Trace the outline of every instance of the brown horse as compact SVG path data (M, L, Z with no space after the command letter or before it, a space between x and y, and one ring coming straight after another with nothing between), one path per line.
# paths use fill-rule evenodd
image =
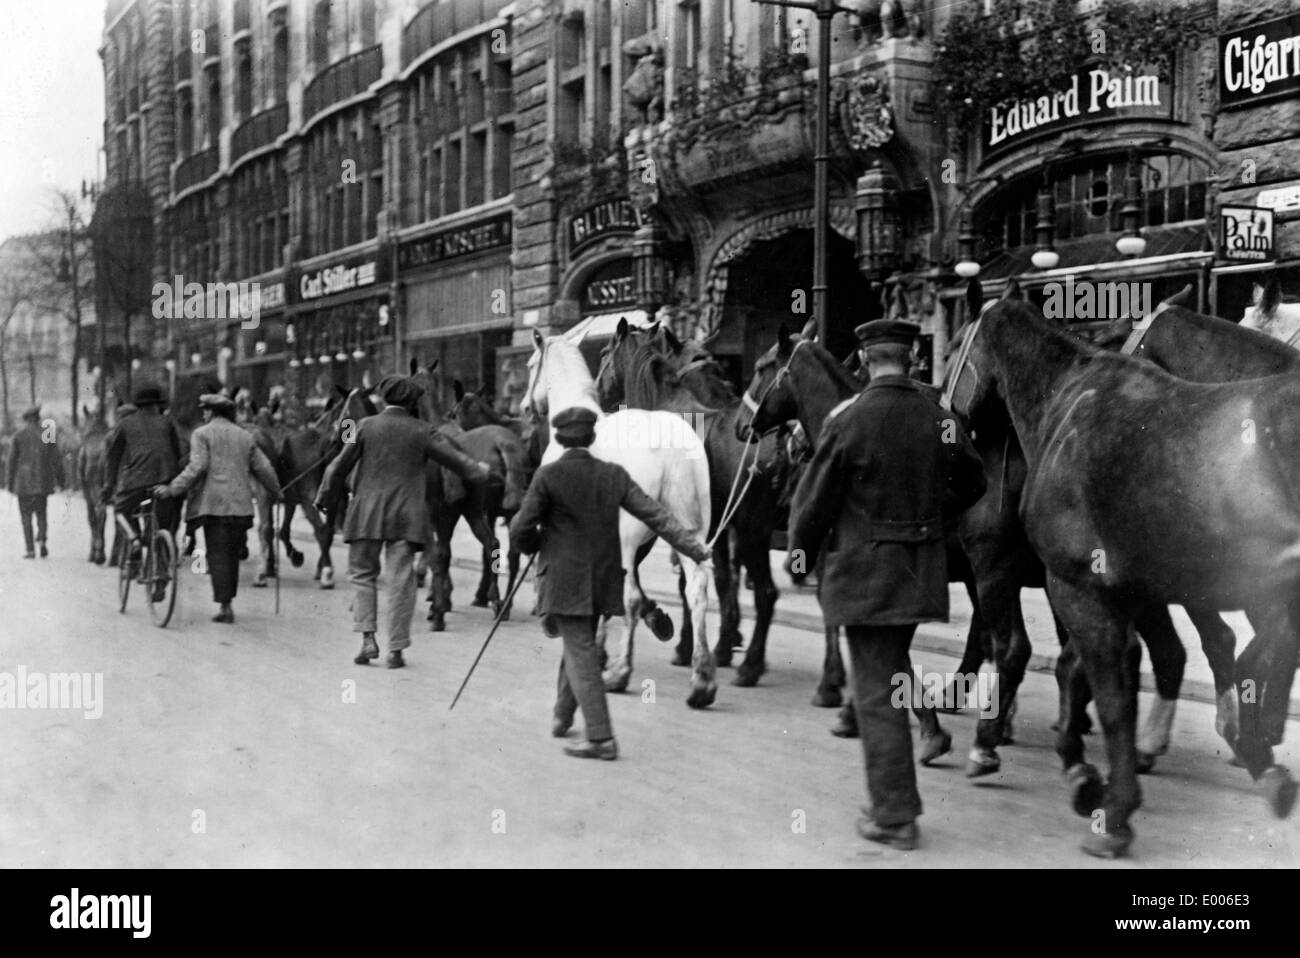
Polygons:
M93 414L83 405L83 423L75 467L75 474L87 508L87 514L91 535L91 543L88 561L102 565L106 560L105 538L106 506L101 498L101 491L104 484L107 461L107 440L108 427L102 409Z
M783 328L778 331L776 344L757 361L753 379L743 399L746 409L735 423L740 435L767 432L790 420L797 420L807 437L818 437L826 421L859 391L861 385L836 358L813 340L792 335ZM988 640L971 569L953 528L945 531L950 581L965 583L973 608L960 675L976 673L988 652ZM822 685L834 680L843 685L845 675L839 645L839 629L825 628L826 654ZM925 736L942 735L932 709L916 710ZM851 729L855 724L855 717L846 709L841 723Z
M1002 405L1021 441L1028 470L1020 512L1028 539L1047 569L1049 597L1074 642L1106 732L1112 775L1103 791L1097 770L1083 762L1083 741L1071 723L1062 723L1056 744L1073 787L1075 810L1094 818L1085 851L1104 856L1122 855L1134 838L1128 818L1140 804L1136 748L1138 649L1132 633L1144 610L1169 603L1218 610L1245 609L1258 634L1236 665L1241 727L1237 750L1278 816L1290 813L1297 786L1286 770L1274 764L1271 746L1281 741L1300 635L1300 489L1295 478L1300 460L1300 379L1289 375L1212 386L1181 381L1150 363L1112 355L1081 342L1023 302L998 302L985 311L952 372L948 394L954 411L971 419Z
M608 413L623 405L633 408L670 411L690 418L703 439L709 467L713 525L708 537L718 537L714 547L714 575L721 615L720 636L715 651L717 664L724 668L744 642L740 629L739 591L744 569L752 577L756 617L750 643L732 684L752 688L766 670L766 642L779 593L770 570L769 549L778 509L776 484L772 480L781 451L773 438L751 445L735 436L735 421L741 410L741 402L706 350L695 344L681 345L667 329L656 326L640 332L621 319L614 337L603 351L595 386L602 406ZM673 663L689 666L694 639L689 616L683 623ZM837 706L842 673L824 678L814 704ZM729 503L733 512L723 535L717 532ZM685 577L679 572L679 590L685 608Z
M435 378L436 362L423 370L411 359L411 379L424 390L419 402L419 415L473 459L489 464L491 476L486 484L465 483L453 473L430 462L427 477L427 500L431 525L428 549L422 563L431 571L429 595L431 631L445 631L445 615L451 609L450 542L459 520L464 519L482 546L480 582L470 605L490 608L504 620L509 618L511 609L505 605L497 582L502 563L496 528L498 520L510 521L518 510L527 484L527 465L523 444L509 428L499 425L485 425L466 430L446 418L438 402ZM506 548L507 596L513 590L519 571L519 552Z

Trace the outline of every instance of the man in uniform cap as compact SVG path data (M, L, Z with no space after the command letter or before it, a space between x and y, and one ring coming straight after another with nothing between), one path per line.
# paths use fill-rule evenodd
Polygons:
M912 678L909 648L917 623L948 619L948 581L943 521L970 506L984 493L983 467L958 421L928 398L907 375L917 327L884 319L858 327L871 382L856 399L823 427L813 459L796 492L790 525L790 552L801 551L809 568L824 549L827 557L819 594L826 626L846 628L870 805L857 827L863 838L906 850L919 841L915 820L922 812L913 759L907 702L894 704L898 684L910 691Z
M353 662L362 666L379 656L376 634L380 557L383 552L390 573L389 608L388 668L404 667L403 650L410 646L409 632L417 592L413 566L414 552L425 547L429 523L426 489L426 461L431 459L471 481L486 481L490 467L469 457L415 415L422 389L408 377L393 375L382 380L377 389L386 406L380 414L363 418L339 455L327 467L316 504L320 509L338 493L347 476L355 470L352 486L353 497L344 519L343 538L349 545L349 575L356 591L353 606L353 631L363 633L363 646Z
M39 407L31 407L22 414L24 425L14 436L7 465L6 483L9 491L18 498L21 524L26 548L24 558L35 558L35 544L39 543L41 558L47 557L47 497L57 489L65 485L64 467L58 449L53 428L47 432L41 427ZM33 536L33 517L37 526Z
M538 606L547 634L564 639L552 728L554 737L565 737L580 706L586 727L586 741L563 750L570 756L614 760L618 754L607 707L595 632L599 617L624 614L622 558L619 531L619 508L625 509L677 549L699 562L709 562L710 552L695 534L681 526L660 503L649 497L620 465L595 458L587 449L595 441L596 412L576 406L559 412L552 421L553 436L567 450L560 458L539 468L509 529L513 546L526 554L540 552L537 574Z
M111 501L117 515L124 516L138 541L140 529L137 513L141 502L150 496L151 487L168 482L181 471L187 448L174 422L162 412L167 401L160 388L145 385L136 389L130 404L118 407L117 421L106 437L106 466L101 498L106 503ZM174 534L179 524L180 511L178 502L158 501L156 507L160 525ZM131 561L136 557L132 555L114 556L114 560Z

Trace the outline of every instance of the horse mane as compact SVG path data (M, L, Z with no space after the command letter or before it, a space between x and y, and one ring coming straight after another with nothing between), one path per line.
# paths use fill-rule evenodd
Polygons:
M594 379L578 346L570 342L560 335L553 335L546 340L545 360L555 364L547 373L548 392L555 389L557 383L564 383L566 387L578 394L576 403L571 402L566 405L582 405L600 414L602 410L597 396ZM548 415L553 416L566 407L551 405Z
M663 402L679 398L687 389L672 377L672 368L668 358L659 350L654 342L648 338L636 346L631 355L625 388L627 405L634 408L655 409Z
M861 383L853 377L843 365L829 351L814 340L807 340L800 337L791 337L802 343L807 343L817 348L806 350L815 360L828 378L843 388L855 394L861 391Z

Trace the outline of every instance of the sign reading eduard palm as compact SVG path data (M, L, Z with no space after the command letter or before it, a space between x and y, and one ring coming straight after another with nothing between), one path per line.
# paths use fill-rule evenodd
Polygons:
M1300 91L1300 12L1222 35L1219 39L1219 93L1221 106L1229 107L1255 100Z
M1172 109L1171 87L1152 72L1125 71L1113 73L1099 66L1078 71L1064 87L1033 97L1002 103L989 108L985 118L983 143L986 153L1005 149L1027 136L1094 119L1140 116L1170 118Z
M398 263L400 270L416 268L511 245L512 212L505 212L486 219L469 223L400 244L398 254Z

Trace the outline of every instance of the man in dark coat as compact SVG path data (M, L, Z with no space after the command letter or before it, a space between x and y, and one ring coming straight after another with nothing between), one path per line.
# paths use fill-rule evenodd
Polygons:
M14 436L7 465L7 487L18 499L26 551L24 557L30 559L35 557L34 539L39 543L41 558L47 557L47 497L58 488L66 486L63 465L52 428L47 432L41 427L39 407L33 407L23 413L24 425ZM33 516L36 521L36 533L34 538L32 525Z
M565 736L580 705L586 728L586 741L564 751L575 757L614 760L618 754L607 707L595 631L599 616L624 614L619 514L620 506L647 525L674 548L700 562L709 562L710 552L696 534L682 527L661 505L641 490L622 466L594 458L587 448L595 440L596 413L576 406L558 413L552 422L554 437L567 450L559 459L539 468L510 527L511 545L527 554L540 551L537 574L538 610L548 635L561 635L564 644L552 730L554 737Z
M169 482L180 473L187 450L175 424L162 410L167 401L158 387L145 386L136 390L131 405L118 407L116 424L106 438L106 465L102 500L113 504L115 513L125 518L138 539L140 530L137 514L141 502L151 496L153 487ZM156 508L160 525L175 534L180 517L180 501L159 499Z
M363 646L353 661L362 666L379 656L377 641L377 582L380 571L380 557L383 552L390 573L388 668L400 668L405 664L402 651L410 646L409 631L416 595L413 554L424 547L429 524L426 497L426 461L431 459L471 481L484 482L490 474L489 466L468 457L413 414L423 390L407 377L388 376L377 389L387 406L380 414L361 419L352 438L327 468L315 503L320 509L342 491L341 485L356 468L352 484L353 497L344 520L343 537L349 545L349 574L356 591L353 606L353 631L363 632Z
M870 805L858 828L864 838L900 848L914 848L918 837L915 819L923 812L916 781L908 714L913 678L908 650L918 622L948 620L948 581L943 530L945 515L955 515L976 502L985 489L982 465L957 419L926 397L907 375L917 326L882 319L859 328L871 379L864 391L824 427L815 454L796 493L789 532L792 556L801 550L805 567L813 567L824 548L827 557L819 595L826 625L846 627ZM908 694L901 703L894 692L901 687Z

